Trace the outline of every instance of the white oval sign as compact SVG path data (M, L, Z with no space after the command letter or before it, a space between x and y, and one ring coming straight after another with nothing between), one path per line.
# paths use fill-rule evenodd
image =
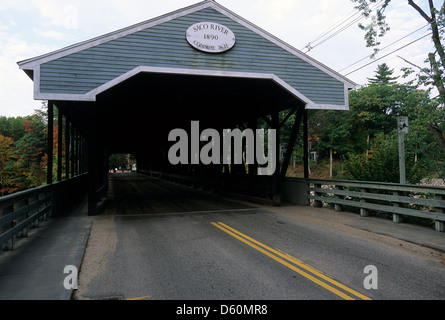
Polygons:
M217 23L211 22L202 22L191 25L187 30L186 33L186 38L190 45L199 50L210 53L219 53L227 51L231 49L235 44L235 34L228 28L223 25Z

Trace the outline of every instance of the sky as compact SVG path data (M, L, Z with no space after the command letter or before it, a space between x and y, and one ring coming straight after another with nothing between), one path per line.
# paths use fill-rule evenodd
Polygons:
M419 66L424 66L428 52L433 51L433 45L429 36L383 58L383 56L421 37L429 32L424 19L404 0L393 0L386 12L391 29L385 37L381 39L381 47L389 46L373 59L369 57L373 50L365 46L364 32L357 27L359 22L366 23L365 19L358 21L324 42L312 42L318 37L347 19L347 23L354 21L354 3L350 0L216 0L223 6L284 41L360 85L366 84L369 77L373 76L378 64L385 62L393 69L395 75L401 75L400 68L410 66L404 59ZM0 116L23 116L33 114L35 109L41 107L41 101L33 100L33 82L18 66L16 62L34 57L150 19L199 2L199 0L166 0L162 1L142 0L1 0L0 5ZM416 3L426 10L428 0L417 0ZM305 48L310 42L314 48L307 52ZM434 0L438 5L442 0Z

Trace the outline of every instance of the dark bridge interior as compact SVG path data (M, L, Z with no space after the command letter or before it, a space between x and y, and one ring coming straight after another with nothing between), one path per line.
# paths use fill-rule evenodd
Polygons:
M270 79L244 78L216 76L187 75L152 73L140 73L96 96L96 102L60 101L49 101L49 114L53 113L53 107L56 106L62 119L66 119L65 128L59 125L62 135L68 136L66 154L60 154L67 162L71 161L74 172L69 173L67 168L67 176L82 172L89 172L89 214L95 214L97 205L106 194L108 186L108 156L114 153L130 153L136 156L139 172L203 184L216 190L222 187L229 188L231 184L236 192L254 193L273 198L279 203L280 183L286 172L292 148L287 148L288 152L284 160L272 176L259 176L255 174L257 164L251 164L247 173L243 165L233 165L223 173L223 165L171 165L167 157L168 149L174 142L168 142L168 133L175 128L181 128L190 133L191 121L199 121L200 130L211 128L218 130L239 128L242 132L245 128L258 129L258 120L263 119L267 124L267 128L277 129L277 147L281 141L293 147L301 122L306 129L307 118L304 104L279 84ZM287 118L296 115L289 141L282 141L279 134L282 120L279 116L283 111ZM279 162L278 151L275 160ZM48 170L49 176L53 170Z

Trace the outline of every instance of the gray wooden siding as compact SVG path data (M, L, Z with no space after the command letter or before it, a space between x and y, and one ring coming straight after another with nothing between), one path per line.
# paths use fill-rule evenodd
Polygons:
M211 8L208 8L108 42L46 63L41 65L40 80L40 92L45 93L84 94L133 69L138 66L144 66L197 69L257 73L269 73L274 74L317 104L325 104L344 105L344 87L343 83L236 22ZM185 32L190 25L201 21L211 21L223 24L232 29L236 36L236 43L233 49L221 54L212 54L204 53L192 48L185 39Z

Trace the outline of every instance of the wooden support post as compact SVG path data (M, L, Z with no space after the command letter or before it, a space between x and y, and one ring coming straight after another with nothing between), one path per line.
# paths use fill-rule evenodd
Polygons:
M255 156L253 160L255 162L253 163L248 164L248 175L251 176L256 176L257 174L257 165L256 158ZM248 126L254 133L255 134L258 126L257 121L257 119L253 119L249 120Z
M303 117L303 135L304 153L303 151L304 157L304 178L307 179L309 178L309 159L308 130L308 112L306 108L304 106Z
M62 165L63 151L62 153L63 145L63 116L60 107L58 109L58 155L57 176L57 181L61 181L62 179Z
M74 177L76 174L77 158L76 160L77 155L76 144L77 138L76 133L77 135L77 130L75 130L75 127L72 122L71 125L71 135L70 133L71 140L71 144L70 148L71 152L70 154L71 172L71 177Z
M88 215L96 215L96 204L98 200L96 196L97 180L97 144L96 121L96 117L95 106L91 106L89 113L88 122L88 135L87 146L88 168Z
M281 169L281 181L285 178L290 160L291 156L293 152L296 141L297 136L300 126L301 121L305 110L303 109L299 109L297 115L296 113L295 119L289 139L288 143L287 144L287 148Z
M273 161L276 163L275 167L275 171L273 175L274 192L273 193L273 206L281 206L281 200L280 191L281 187L280 170L280 139L279 120L279 116L278 112L272 112L272 118L271 123L272 129L276 129L276 153Z
M396 223L402 223L403 221L403 215L398 214L394 213L393 214L393 222ZM393 206L395 207L399 207L401 206L400 203L396 202L393 202ZM395 191L394 190L393 195L398 196L401 194L397 191Z
M304 114L304 108L300 108L295 116L294 124L293 124L290 136L287 145L287 149L281 167L277 164L276 172L280 172L277 178L275 196L274 203L277 201L281 202L281 193L283 184L294 148L302 119ZM277 162L279 165L279 158L280 156L278 151L279 149L279 141L277 141ZM277 131L277 137L279 135Z
M435 230L441 232L445 232L445 224L443 221L435 220ZM444 209L441 207L436 207L435 210L438 213L442 214L444 213ZM439 200L443 200L444 198L444 196L437 194L435 195L435 199Z
M81 149L81 135L78 129L76 127L76 149L75 156L76 154L75 161L76 162L75 169L75 173L76 175L80 175L82 173L81 170L81 154L82 156Z
M54 106L52 101L48 101L48 125L47 142L48 146L47 157L47 184L52 184L53 176L53 153L54 145L53 147L54 137Z
M369 216L369 214L368 209L364 208L360 208L360 216L365 217ZM361 188L361 192L364 193L368 193L369 191L369 189L363 188ZM365 198L361 198L360 201L362 203L367 203L367 199Z
M87 155L86 148L86 140L84 135L80 133L79 138L79 166L78 170L79 174L82 174L87 172L87 165L85 164Z
M314 207L321 207L323 206L323 202L319 200L314 200ZM314 186L314 188L321 189L322 185L317 183L315 183ZM321 196L321 193L317 191L314 191L314 195L317 196Z
M343 210L343 206L340 204L334 204L334 210L338 212ZM343 190L343 186L335 186L335 189L339 190ZM343 199L343 196L339 195L334 196L339 199Z
M70 139L71 139L70 129L70 124L67 117L65 117L65 179L69 179L70 174L70 170L71 156L72 149L70 149L71 143Z

